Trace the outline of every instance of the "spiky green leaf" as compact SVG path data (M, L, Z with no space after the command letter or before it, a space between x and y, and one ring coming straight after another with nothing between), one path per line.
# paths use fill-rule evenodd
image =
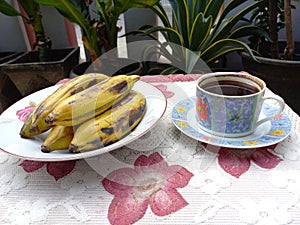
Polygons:
M213 61L218 58L230 52L238 50L243 50L249 54L254 60L255 58L255 57L252 51L249 47L248 45L241 41L234 39L223 39L214 43L206 49L206 50L202 52L200 56L204 61L209 62Z
M228 37L232 39L238 39L244 37L250 36L252 35L256 35L264 37L266 39L271 42L272 41L269 36L267 32L263 29L259 27L251 25L247 25L239 27L232 32Z
M16 8L13 7L4 0L0 0L0 12L8 16L24 16L21 13L14 9Z
M205 18L203 13L199 13L194 22L192 26L191 31L189 42L189 46L185 46L188 47L193 51L197 51L200 47L205 41L209 35L212 28L212 16ZM198 28L202 27L201 28L201 29Z

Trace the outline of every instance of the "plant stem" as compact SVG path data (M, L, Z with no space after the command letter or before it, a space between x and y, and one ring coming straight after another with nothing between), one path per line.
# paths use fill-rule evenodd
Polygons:
M291 60L293 59L294 51L294 43L292 26L292 22L291 7L291 0L285 0L284 3L285 20L286 24L285 23L286 37L286 44L287 44L284 51L284 58L287 60Z
M29 19L27 24L31 24L33 27L34 32L36 36L36 41L35 46L39 47L38 48L38 51L39 61L44 62L48 60L48 51L51 47L51 43L50 39L46 36L44 29L42 20L42 16L40 8L40 5L33 0L18 0L19 3L22 7L26 13Z
M35 34L36 34L36 45L38 46L38 50L39 60L42 62L44 62L48 60L48 49L50 48L49 43L50 45L49 40L46 36L43 28L42 21L42 16L39 10L38 13L34 16L36 17L31 18Z

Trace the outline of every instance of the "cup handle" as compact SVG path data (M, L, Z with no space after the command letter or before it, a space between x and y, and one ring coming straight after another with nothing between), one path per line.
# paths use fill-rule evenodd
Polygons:
M272 113L274 114L270 116L266 116L268 117L262 119L257 122L255 128L256 128L261 124L272 119L277 116L281 113L283 112L285 105L285 104L284 100L280 97L265 97L261 100L264 101L269 99L274 100L279 103L279 107L276 112Z

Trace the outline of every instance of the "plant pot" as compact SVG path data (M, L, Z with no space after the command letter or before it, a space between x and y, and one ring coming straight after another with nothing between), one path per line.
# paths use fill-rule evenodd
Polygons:
M14 58L15 58L21 54L23 53L21 52L0 52L0 64L6 63L7 62L13 59Z
M2 112L12 104L22 97L20 93L16 88L14 84L8 76L4 75L1 74L1 70L2 64L3 64L15 58L23 53L24 52L0 52L0 113Z
M8 76L12 81L20 93L22 97L26 96L34 92L53 85L60 80L69 76L69 72L74 66L78 64L79 60L79 47L74 48L60 49L54 49L50 50L49 55L49 60L46 62L38 62L38 53L35 51L27 52L12 60L2 65L0 73L1 73L1 76Z
M86 73L90 73L94 72L101 73L111 76L119 75L121 74L134 75L134 74L139 75L141 74L141 63L138 62L134 60L126 58L116 58L114 59L101 59L101 64L99 64L100 60L93 63L91 62L84 62L75 66L70 73L70 77L81 75Z
M280 95L285 101L296 113L300 114L300 102L298 98L300 94L300 90L299 86L300 80L300 56L298 60L292 61L273 59L261 57L257 57L257 61L254 61L248 54L243 52L241 54L244 70L262 79L266 82L268 88L276 94Z
M33 51L24 53L3 54L7 56L2 58L2 63L0 66L0 113L12 104L27 95L39 90L53 85L63 78L68 77L69 72L74 65L78 64L79 58L79 48L70 48L64 49L51 50L49 56L52 58L47 62L38 62L38 53Z

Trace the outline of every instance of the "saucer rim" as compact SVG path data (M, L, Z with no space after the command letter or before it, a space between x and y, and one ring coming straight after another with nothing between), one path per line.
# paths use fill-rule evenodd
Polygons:
M204 143L222 147L240 149L245 149L258 148L265 147L280 143L284 140L290 135L292 126L292 122L290 118L286 112L282 112L283 117L276 121L284 120L284 121L288 120L288 126L285 126L289 129L285 129L285 134L280 138L271 138L269 142L263 142L258 144L252 145L240 145L232 144L228 143L228 139L232 140L232 142L238 142L242 144L243 140L238 141L236 140L244 137L221 137L207 132L202 129L197 125L197 131L191 124L191 120L186 117L179 118L178 115L175 119L174 115L178 114L176 108L181 105L183 105L188 101L192 103L190 107L186 109L185 116L192 110L195 105L195 95L182 100L176 103L173 108L171 112L171 118L174 125L179 131L193 139ZM258 141L266 136L270 134L270 132L276 128L276 124L274 119L270 120L271 125L271 129L265 134L256 138L255 138L250 141ZM188 129L184 129L176 123L180 121L185 122ZM269 107L272 109L274 107L266 103L263 103L263 109ZM244 136L245 139L251 135L251 134ZM218 142L211 141L208 139L214 139ZM192 133L197 133L197 137ZM208 137L207 139L203 139L203 137ZM201 138L198 136L202 134ZM194 132L190 132L191 129ZM210 136L204 136L208 134Z

